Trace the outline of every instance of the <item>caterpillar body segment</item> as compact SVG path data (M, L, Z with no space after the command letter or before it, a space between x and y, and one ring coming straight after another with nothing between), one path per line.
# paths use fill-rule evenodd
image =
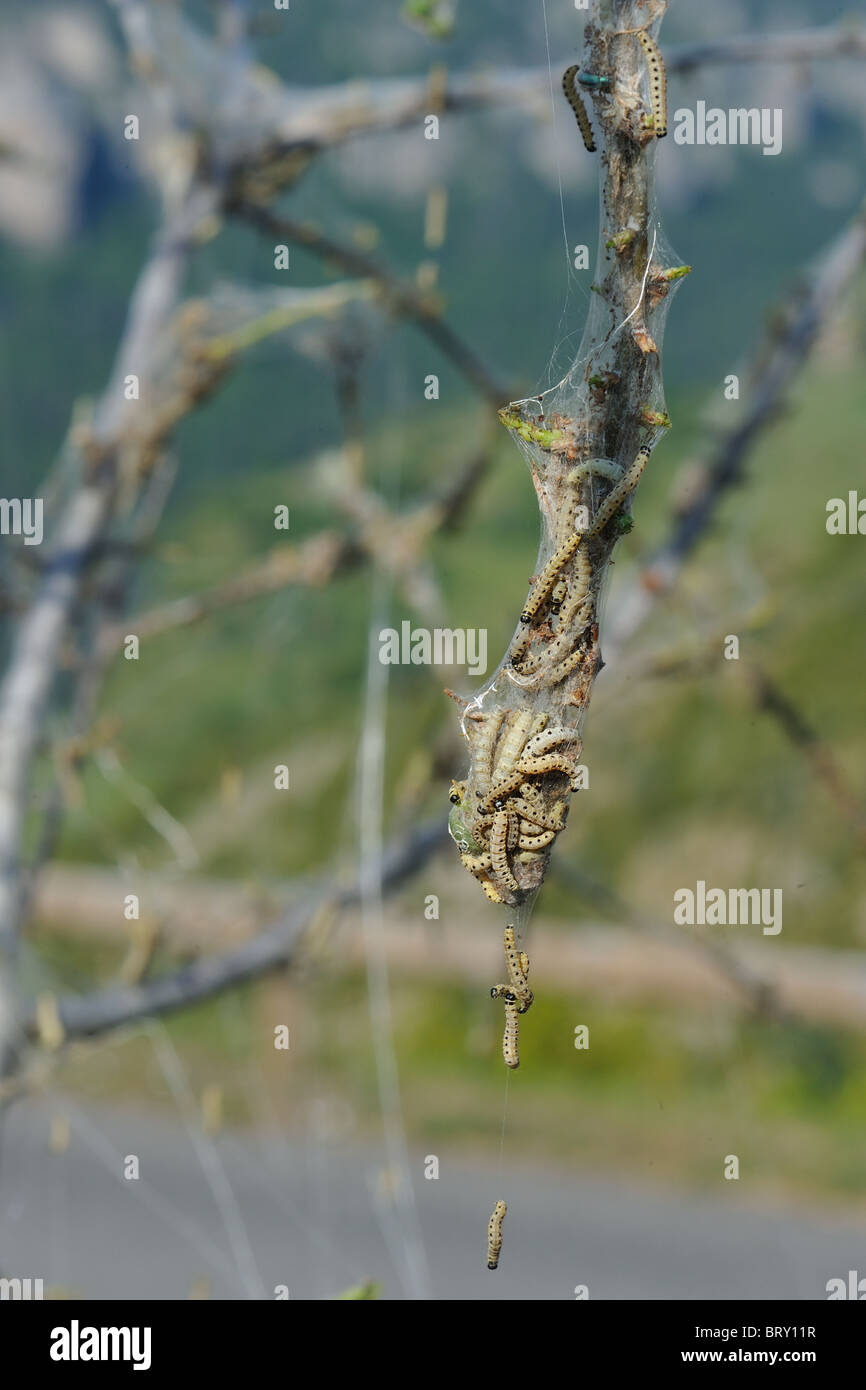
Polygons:
M653 112L653 129L657 138L664 138L667 133L667 83L665 66L659 49L653 38L644 30L637 30L637 37L645 53L650 81L650 95Z
M468 871L474 875L488 871L492 866L492 857L490 853L484 852L479 855L461 854L461 861Z
M485 878L480 878L481 887L487 898L492 902L498 904L502 904L503 900L489 880Z
M505 1028L503 1038L503 1058L507 1067L513 1070L520 1066L518 1046L519 1032L518 1012L516 1004L505 1002Z
M571 779L574 768L573 760L562 754L550 752L533 758L522 759L520 770L525 774L540 775L552 772L559 772L567 775Z
M513 773L515 766L532 731L534 717L530 711L521 711L507 727L500 740L493 773L493 780L500 782L506 780Z
M517 845L522 850L540 850L545 848L553 842L558 832L551 830L544 830L531 833L522 833L518 836Z
M567 476L567 483L576 488L585 478L596 475L614 482L618 481L622 474L622 467L612 460L601 458L594 458L577 465Z
M583 664L586 654L583 649L578 649L569 655L559 666L554 668L550 674L548 682L552 685L559 684Z
M530 638L529 633L525 627L521 626L521 630L515 637L509 650L507 660L510 665L515 667L520 663L521 659L529 646Z
M504 947L508 972L511 983L511 989L516 1001L517 1013L525 1013L533 1001L534 996L527 983L529 963L527 954L516 949L514 926L510 924L505 927L504 938Z
M513 892L518 891L519 885L510 869L508 862L508 843L510 827L513 819L509 811L504 809L496 813L491 831L490 842L493 869L497 879Z
M528 741L524 750L524 758L537 756L547 752L558 745L565 744L580 743L580 739L574 730L561 726L557 726L540 733Z
M556 803L551 813L547 813L540 798L527 799L525 795L512 799L511 806L521 818L520 825L522 833L536 834L541 830L548 830L558 833L565 827L565 804L561 802Z
M504 781L496 784L491 790L486 797L479 802L478 811L482 816L502 807L496 803L502 803L519 787L525 776L523 772L516 770Z
M587 536L592 537L599 533L635 488L650 458L651 450L649 446L644 446L639 451L634 461L615 488L611 492L594 518Z
M529 645L528 634L512 655L512 664L529 685L535 684L566 656L579 636L592 619L596 600L589 592L592 576L592 568L588 551L584 546L577 549L574 574L569 582L560 579L553 591L553 595L565 589L564 601L560 598L551 606L551 612L559 605L556 633L553 639L539 646L534 653L523 656ZM616 470L617 478L621 477L621 470Z
M487 1261L488 1269L495 1270L498 1266L502 1243L502 1225L507 1209L506 1203L500 1199L495 1205L488 1224Z
M594 609L594 600L587 596L573 615L568 625L542 650L542 666L544 677L569 653L569 649L591 622Z
M574 531L547 562L536 579L521 616L521 622L528 625L542 605L555 585L563 568L570 562L581 543L581 535Z
M474 768L477 779L489 784L494 746L504 717L504 711L494 711L487 716L483 725L482 735L475 745L474 756Z
M560 579L554 587L551 593L550 606L550 610L553 615L558 615L561 610L562 604L566 599L568 591L568 587L567 583L564 579Z
M562 85L564 94L576 118L585 147L591 154L596 151L593 132L584 103L575 86L575 82L579 69L578 65L572 65L563 73Z
M507 967L512 983L522 988L526 983L525 974L522 969L516 944L515 932L513 924L508 924L504 931L504 948Z

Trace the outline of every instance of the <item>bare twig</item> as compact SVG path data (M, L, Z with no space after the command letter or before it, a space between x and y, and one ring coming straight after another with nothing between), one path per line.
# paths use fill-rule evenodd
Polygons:
M389 311L414 323L426 334L484 398L497 407L509 396L504 383L495 380L475 353L443 319L438 301L399 280L368 254L337 241L310 225L279 216L263 208L240 202L233 205L229 210L275 241L300 245L346 272L374 282L379 287L384 303Z
M816 778L824 787L853 829L860 849L866 847L866 816L863 805L857 797L832 750L791 701L763 669L752 662L744 666L744 674L749 683L758 708L773 718L791 743L804 757Z
M42 719L55 674L59 651L93 548L103 535L112 516L117 478L117 448L135 402L125 399L124 382L129 374L146 380L158 339L175 308L184 271L194 244L194 232L213 200L196 190L160 233L136 285L110 382L97 410L91 432L90 461L58 524L33 600L15 635L5 678L0 689L0 951L12 952L21 910L21 842L29 798L31 771L40 736Z
M709 452L702 486L686 507L675 514L666 539L612 612L605 635L607 648L614 653L622 649L644 623L657 598L671 588L688 557L710 528L722 499L741 481L745 460L761 434L775 421L786 394L810 355L822 328L830 320L845 291L866 260L866 209L864 205L844 232L825 249L801 292L776 323L755 355L755 366L744 376L753 383L743 415L731 429L723 432Z
M533 68L498 68L449 75L432 102L429 78L335 84L315 89L285 88L284 112L278 122L279 136L287 147L298 146L323 150L360 135L403 128L420 121L430 112L460 113L499 108L548 119L550 71L546 65ZM866 59L866 27L857 21L795 32L738 36L665 49L667 73L688 73L699 67L743 63L804 63Z
M341 910L360 903L359 886L335 894L333 890L333 875L327 875L306 900L283 915L273 925L236 949L204 958L141 985L109 987L83 996L61 996L56 1002L56 1014L66 1040L97 1036L143 1019L174 1012L289 964L309 924L317 918L326 902ZM392 892L443 847L448 836L439 820L432 824L422 826L386 850L382 875L383 892ZM36 1009L32 1007L25 1015L23 1028L32 1039L38 1036Z
M323 531L296 547L283 546L233 577L198 593L175 599L114 624L104 633L104 644L114 653L127 633L134 633L142 640L194 624L216 613L294 585L318 587L374 559L400 576L407 579L426 541L436 530L453 531L459 527L468 504L489 469L491 456L499 438L498 422L494 422L486 439L458 470L440 497L434 497L406 515L393 515L378 496L364 491L364 510L347 508L363 524L358 533Z

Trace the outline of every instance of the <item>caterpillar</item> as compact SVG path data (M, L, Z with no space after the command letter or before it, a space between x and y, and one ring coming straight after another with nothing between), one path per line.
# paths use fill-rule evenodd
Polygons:
M608 496L595 518L587 535L594 536L599 533L637 485L651 454L650 446L642 446L631 466Z
M568 68L563 75L562 84L564 94L576 118L586 150L591 153L596 151L592 129L586 109L580 96L575 89L574 80L578 72L578 65L573 65Z
M548 815L544 800L537 788L528 783L521 788L522 796L513 803L515 809L534 825L543 829L551 829L559 832L564 828L568 809L566 801L557 801Z
M645 30L637 30L637 36L646 56L650 80L650 93L653 112L653 127L656 138L664 138L667 133L667 112L666 69L660 52L655 42Z
M516 667L520 662L521 658L528 648L530 639L529 634L525 629L521 629L513 641L508 656L509 663L512 667Z
M520 954L525 954L517 951L514 925L508 924L504 931L504 948L509 975L514 985L518 987L525 987L526 983L525 974L521 967Z
M575 488L584 478L594 475L613 481L618 480L622 472L621 467L611 460L600 458L595 458L580 464L570 471L567 477L567 482Z
M516 892L519 886L509 867L508 860L508 842L511 836L511 829L514 819L508 810L503 809L497 812L493 822L490 839L490 847L493 869L496 876L511 892Z
M542 775L553 772L559 772L568 776L573 791L578 789L574 786L574 761L563 754L548 753L535 758L528 758L521 761L521 770L524 774L533 775Z
M512 809L521 816L520 827L520 833L534 835L544 831L559 833L564 827L564 819L559 813L551 817L547 817L542 807L523 797L513 799L511 803ZM558 808L564 803L557 803Z
M534 996L527 983L529 960L525 952L517 952L513 924L507 924L504 934L504 946L507 966L512 988L512 1001L506 1000L506 1005L515 1002L517 1013L526 1013L533 1001ZM517 1035L515 1022L514 1045L514 1055L516 1056L516 1045ZM506 1035L508 1022L506 1015ZM516 1004L518 998L520 1003Z
M517 845L520 850L540 850L551 844L556 837L557 832L553 830L536 830L531 833L521 833L518 837Z
M475 752L476 773L478 780L486 783L490 780L493 750L504 716L504 711L496 711L487 716L481 736L477 741Z
M479 855L472 855L465 853L460 855L461 861L471 874L476 874L488 871L492 866L492 858L490 853L483 852Z
M507 728L501 739L497 753L493 775L496 781L501 781L510 776L521 753L532 728L533 718L531 712L523 711L516 716Z
M518 1039L519 1029L517 1004L506 1001L505 1008L505 1029L503 1039L503 1056L506 1066L512 1069L519 1068Z
M592 572L588 552L581 547L577 552L575 568L574 589L561 609L556 638L533 656L529 656L521 665L520 675L527 675L540 671L542 667L549 666L557 661L571 642L575 631L580 632L590 619L595 601L588 593L592 577Z
M560 726L542 732L530 740L525 747L524 756L529 757L534 757L549 751L558 744L579 743L578 734L573 730Z
M576 492L581 482L590 477L597 476L615 482L620 478L622 470L620 466L609 460L602 458L594 458L577 465L567 476L566 481ZM562 506L559 527L560 534L565 535L570 531L579 529L575 522L577 512L585 509L578 506L576 496L570 506L567 502Z
M594 608L594 599L589 595L580 600L580 606L574 611L570 604L564 615L562 628L553 641L545 646L539 657L539 668L543 668L543 673L549 673L556 663L564 658L572 645L580 636L591 620Z
M501 806L496 803L503 803L522 783L526 774L518 769L513 772L508 778L494 785L488 795L479 802L478 811L482 816L496 810L500 810Z
M561 571L570 561L580 545L581 535L574 531L548 561L537 577L530 596L521 615L520 621L524 624L529 624L555 585Z
M566 580L560 579L554 587L551 594L550 610L552 614L558 615L561 609L563 603L567 595L568 587Z
M497 1269L502 1245L502 1225L507 1209L506 1203L500 1199L495 1205L488 1226L488 1240L487 1259L488 1269L493 1270Z
M583 649L577 649L549 674L549 684L555 685L560 683L583 663L586 654Z

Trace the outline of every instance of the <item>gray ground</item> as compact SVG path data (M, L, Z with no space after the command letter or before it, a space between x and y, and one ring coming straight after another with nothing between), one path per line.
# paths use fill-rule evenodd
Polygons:
M65 1153L52 1152L48 1142L49 1112L42 1104L26 1101L7 1114L0 1156L0 1274L36 1278L82 1298L186 1299L196 1280L208 1279L212 1298L272 1297L276 1284L287 1284L292 1300L328 1297L370 1277L383 1283L385 1298L406 1297L399 1273L401 1244L394 1236L394 1210L385 1197L380 1155L345 1146L257 1139L228 1133L194 1147L182 1126L132 1112L70 1109L71 1139ZM703 1200L578 1174L572 1178L505 1165L502 1179L440 1153L440 1179L424 1180L423 1154L411 1160L432 1299L573 1299L576 1285L587 1284L591 1299L822 1299L827 1279L866 1267L866 1233L853 1222L791 1210L769 1213L746 1209L744 1184L725 1183L717 1196ZM499 1195L508 1201L501 1266L495 1274L485 1269L486 1219ZM125 1155L138 1156L141 1178L130 1182L122 1177Z

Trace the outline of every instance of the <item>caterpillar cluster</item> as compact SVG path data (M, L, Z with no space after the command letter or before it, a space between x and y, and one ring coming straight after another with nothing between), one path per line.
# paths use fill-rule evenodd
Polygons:
M475 759L472 771L472 795L467 781L452 782L449 830L459 849L464 867L477 878L490 901L513 903L519 901L520 886L515 869L549 853L550 846L564 826L568 807L563 799L549 801L551 787L575 788L580 742L573 729L563 726L548 727L548 715L515 709L467 714L473 721Z
M610 459L591 459L575 466L566 477L575 498L587 479L594 476L614 485L591 518L582 535L571 528L534 581L521 615L521 625L507 656L513 678L524 688L559 685L586 661L588 664L587 633L591 642L596 600L592 592L593 575L588 543L599 536L619 512L637 484L650 457L650 446L642 446L630 467L624 471ZM562 511L566 527L574 527L575 506L567 502Z
M621 513L649 460L650 446L643 446L627 469L610 459L590 459L575 463L564 479L553 552L534 579L520 615L520 623L507 653L501 677L536 702L536 692L557 692L570 677L576 677L567 695L552 694L540 712L521 704L485 709L483 698L464 705L463 731L473 753L468 779L452 783L449 827L465 868L478 879L487 897L496 903L518 904L542 880L551 845L565 824L568 793L583 786L578 761L581 745L577 730L551 711L579 701L580 689L592 680L599 661L593 557L593 544L612 523L624 529L628 519ZM553 417L545 434L546 446L576 460L577 452L563 417ZM589 481L597 479L607 490L596 507L578 505Z
M562 84L564 94L575 115L585 147L591 154L596 151L593 133L589 118L582 99L575 87L575 82L578 72L578 64L568 67L563 75Z

